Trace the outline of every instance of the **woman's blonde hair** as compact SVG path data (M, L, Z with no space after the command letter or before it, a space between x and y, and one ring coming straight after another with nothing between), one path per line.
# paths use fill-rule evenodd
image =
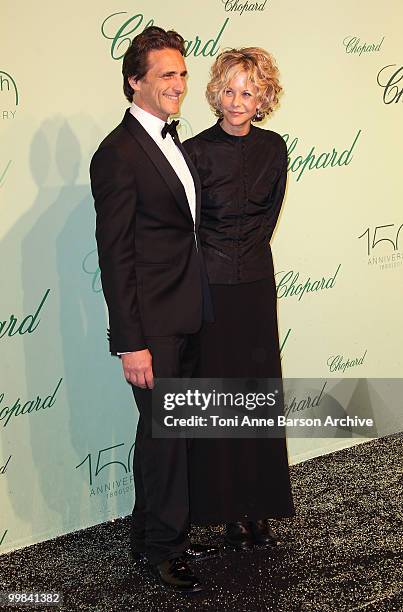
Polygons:
M279 80L279 72L273 57L262 48L254 47L246 48L225 50L218 55L210 71L210 79L206 91L206 98L216 116L222 117L221 104L221 97L223 92L232 78L242 71L246 72L249 80L258 90L257 96L260 113L252 119L258 122L274 110L279 100L279 95L282 90Z

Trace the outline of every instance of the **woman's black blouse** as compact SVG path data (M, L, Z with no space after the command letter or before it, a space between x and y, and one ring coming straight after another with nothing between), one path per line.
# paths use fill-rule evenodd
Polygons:
M225 132L218 123L182 144L198 170L202 186L201 216L199 233L210 284L235 284L259 280L273 275L272 257L269 243L279 215L285 191L287 174L287 150L285 142L279 134L252 126L247 136L233 136Z

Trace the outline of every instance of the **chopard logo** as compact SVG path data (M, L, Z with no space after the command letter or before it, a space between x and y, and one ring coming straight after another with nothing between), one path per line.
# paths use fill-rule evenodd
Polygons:
M140 13L127 17L128 12L116 12L105 18L101 26L101 32L104 37L112 42L110 52L112 59L121 60L131 42L132 38L148 27L154 25L154 18L146 21L143 14ZM185 56L195 56L214 57L218 52L220 48L219 43L230 19L226 18L214 38L205 41L196 34L193 39L185 40Z
M306 396L297 398L297 396L290 397L292 394L292 390L285 389L285 394L284 411L286 418L296 413L306 411L312 408L318 408L320 405L323 398L323 393L327 384L327 381L325 381L321 390L318 394L314 395L307 394Z
M403 66L396 69L396 64L391 64L380 69L377 75L377 82L379 86L383 88L383 101L385 104L398 103L399 101L403 101L403 84L400 83L403 81Z
M353 36L348 36L343 40L343 44L345 48L345 52L350 54L354 53L360 56L364 53L379 52L385 38L384 35L379 43L366 43L361 42L359 37Z
M226 12L233 12L238 13L242 16L244 12L251 12L264 11L267 1L267 0L262 1L264 2L253 2L235 0L221 0L222 3Z
M56 401L56 396L63 379L61 377L55 389L52 394L42 399L39 395L35 399L29 400L22 404L20 403L20 399L19 397L11 407L11 405L2 407L0 406L0 421L4 421L3 427L7 426L11 418L32 413L34 411L44 410L53 406ZM4 393L0 393L0 404L2 404L4 397Z
M345 357L342 355L330 356L327 361L330 372L336 372L340 371L344 373L346 369L358 366L363 364L367 351L366 349L364 353L361 357L343 359Z
M18 320L12 313L8 320L7 318L3 321L0 320L0 339L6 337L11 337L17 335L31 334L37 329L41 321L38 317L51 290L47 289L34 314L28 314L20 323Z
M297 174L296 182L300 180L306 170L322 169L327 167L346 166L350 164L353 158L353 152L361 133L359 129L350 147L340 153L333 147L331 152L316 153L315 146L312 146L308 154L300 155L294 158L291 155L297 146L299 140L296 136L288 145L289 138L289 134L284 134L283 137L287 145L288 157L288 169L292 172Z
M324 290L333 288L336 283L336 278L341 267L341 264L339 264L333 276L327 278L323 277L319 280L313 280L309 277L305 282L299 280L299 272L295 272L291 270L287 272L281 271L274 276L280 276L280 281L276 279L277 289L277 297L281 298L285 297L298 296L298 301L301 300L305 293L322 291Z

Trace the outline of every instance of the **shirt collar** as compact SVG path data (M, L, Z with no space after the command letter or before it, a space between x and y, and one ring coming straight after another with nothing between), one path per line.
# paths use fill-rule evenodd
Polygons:
M165 124L165 122L159 118L136 105L133 101L130 108L130 113L137 119L142 126L149 134L154 139L162 139L161 131Z

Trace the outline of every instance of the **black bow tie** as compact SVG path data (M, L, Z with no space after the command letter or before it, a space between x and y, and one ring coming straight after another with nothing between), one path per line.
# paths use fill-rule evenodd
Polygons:
M167 134L170 133L173 139L178 138L177 130L177 126L180 122L176 120L174 120L170 123L165 123L164 127L162 129L161 134L163 139L165 139Z

